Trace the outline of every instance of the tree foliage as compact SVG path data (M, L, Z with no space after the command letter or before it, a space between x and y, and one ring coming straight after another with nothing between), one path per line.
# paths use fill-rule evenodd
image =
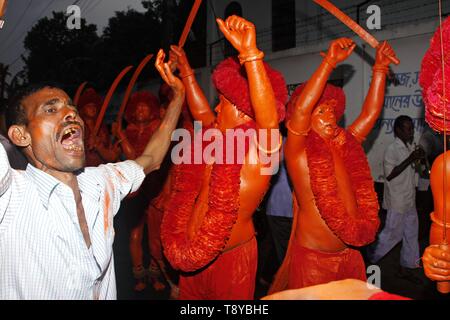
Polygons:
M110 83L120 70L129 65L133 65L136 67L145 56L151 53L156 54L161 44L161 20L158 11L149 10L143 13L132 10L116 12L114 17L110 18L108 26L104 30L101 39L101 43L97 51L97 56L99 59L99 65L97 66L100 70L99 85L103 87L109 83L104 83L103 79ZM154 68L149 64L144 70L142 74L147 76L151 75L155 76Z
M54 81L59 83L69 94L73 94L80 83L87 81L98 90L106 90L120 71L125 67L129 65L137 66L144 57L151 53L156 54L161 47L167 50L170 44L177 43L194 0L177 1L173 0L145 0L141 2L145 12L139 12L132 9L116 12L99 37L96 25L88 24L85 19L81 19L81 29L68 29L66 23L68 18L64 12L53 12L51 18L42 18L37 23L28 33L24 42L26 53L24 58L25 66L22 77L32 83L47 81ZM204 43L206 39L206 10L201 10L192 28L195 39L191 37L186 44L185 49L194 67L204 65L206 50ZM140 75L139 81L158 76L151 61ZM121 83L122 87L127 84L128 75Z
M66 25L67 17L63 12L52 12L52 18L45 17L39 20L35 26L28 33L24 41L24 46L27 51L28 56L24 58L28 81L33 83L47 81L55 81L67 87L73 87L85 79L94 79L95 75L96 53L94 49L99 40L97 33L97 27L92 24L87 24L85 19L81 19L81 29L68 29Z

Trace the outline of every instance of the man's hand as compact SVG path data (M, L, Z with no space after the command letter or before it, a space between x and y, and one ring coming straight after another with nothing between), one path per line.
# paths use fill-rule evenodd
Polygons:
M447 246L433 245L429 245L426 249L422 258L424 269L425 274L429 279L437 281L450 281L450 248Z
M186 55L184 50L182 48L175 45L171 45L170 48L169 59L169 63L175 64L179 71L180 71L180 75L183 77L193 72L189 64L189 62Z
M375 65L378 66L388 67L392 62L392 58L396 57L395 53L391 46L386 42L388 41L385 41L377 47L376 52L376 58Z
M111 130L112 135L117 138L120 139L124 136L123 130L121 124L117 122L113 122L115 123L112 123Z
M229 17L224 21L220 18L216 19L216 20L221 31L227 39L240 54L244 55L248 55L257 54L260 52L256 45L256 35L255 26L250 22L240 17L234 15Z
M172 50L170 50L169 53L169 57L168 64L172 73L174 73L176 71L178 63L178 59L176 55L174 54Z
M417 147L410 155L409 157L411 161L419 160L420 159L424 159L425 157L425 153L423 149L421 147Z
M354 49L355 49L356 45L351 39L347 38L340 38L335 40L331 42L327 55L326 53L326 58L331 62L335 64L339 63L345 60L350 56Z
M160 49L157 55L155 66L162 78L172 89L174 93L174 95L179 95L184 93L184 86L180 79L174 76L169 65L169 64L164 62L165 56L165 52L161 49Z

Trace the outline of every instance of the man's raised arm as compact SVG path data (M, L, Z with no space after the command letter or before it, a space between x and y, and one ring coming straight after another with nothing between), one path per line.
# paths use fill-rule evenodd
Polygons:
M170 145L172 132L176 127L184 100L185 96L185 91L184 86L180 79L174 76L168 64L164 62L165 55L163 50L159 50L156 60L155 66L163 79L173 90L174 96L169 105L159 127L152 136L145 149L142 155L138 157L135 161L144 168L145 175L150 172L159 168L167 152Z
M361 112L357 119L350 125L349 130L359 142L363 141L371 131L381 112L384 104L386 81L386 76L389 71L389 65L392 61L389 57L395 57L395 53L391 46L385 41L377 48L376 59L373 69L372 81Z
M269 79L263 63L264 53L257 48L256 41L256 33L255 26L250 22L238 16L231 16L224 21L220 19L216 20L221 31L229 42L239 53L238 57L240 62L245 68L249 84L250 96L255 115L255 120L259 128L274 129L278 129L278 117L276 105L276 99Z
M193 117L196 121L202 121L203 126L207 126L215 122L215 115L210 106L201 88L196 80L194 71L191 68L185 53L183 49L172 44L170 52L170 58L176 65L179 71L179 75L182 80L185 87L187 103Z
M356 46L352 40L347 38L340 38L332 42L326 55L321 64L308 81L301 94L293 101L294 105L294 110L291 119L287 122L288 134L286 149L295 152L304 148L305 140L308 132L310 128L311 116L313 110L321 96L331 73L338 63L343 61L349 57Z

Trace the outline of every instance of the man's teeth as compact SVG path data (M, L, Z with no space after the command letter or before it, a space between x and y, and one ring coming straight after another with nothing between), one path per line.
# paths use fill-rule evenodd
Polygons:
M68 145L64 146L64 149L72 151L81 151L83 150L82 147L74 144L70 145Z
M73 134L77 132L77 130L73 128L69 128L65 130L64 129L63 135L69 134Z

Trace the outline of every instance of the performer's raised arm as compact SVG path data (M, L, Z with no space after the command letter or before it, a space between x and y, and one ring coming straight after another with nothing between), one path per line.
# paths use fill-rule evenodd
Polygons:
M120 145L122 151L125 156L126 159L136 159L136 156L137 157L135 148L132 146L127 136L123 130L122 124L120 123L115 122L112 127L112 131L115 136L116 136L118 140L115 144L116 145Z
M326 55L319 67L307 82L303 90L294 102L294 109L291 117L287 124L288 134L286 149L295 152L304 148L305 139L311 127L311 118L312 112L320 98L323 92L329 77L333 70L339 62L346 60L351 54L356 46L352 40L347 38L340 38L332 42Z
M174 63L175 63L179 71L179 75L186 89L186 97L188 106L194 119L198 121L202 121L203 125L207 126L215 122L215 115L210 106L204 94L195 77L195 74L191 67L183 49L177 46L173 45L171 47L171 58L175 59Z
M359 142L363 141L372 129L382 110L384 103L386 80L386 76L389 71L389 64L392 63L391 57L395 57L395 53L391 46L385 41L377 48L376 59L373 69L371 84L360 114L356 120L350 125L349 129Z
M99 129L98 136L93 139L94 143L92 147L96 150L102 159L107 163L111 163L117 161L120 154L120 150L117 145L112 145L110 140L109 132L106 127ZM106 140L106 145L104 144Z
M238 57L241 65L244 65L248 79L251 102L254 110L256 123L259 128L274 129L278 129L278 117L276 105L276 101L272 86L265 69L263 62L264 53L257 48L256 41L256 35L255 26L250 22L238 16L230 16L224 22L221 18L216 20L220 29L226 38L239 53Z
M160 49L156 59L155 66L163 79L172 89L174 94L173 98L170 103L158 129L155 131L148 143L142 155L135 160L143 167L146 174L159 168L166 154L171 142L170 137L177 124L185 96L185 91L184 86L180 79L179 79L173 75L168 64L164 63L165 53Z

